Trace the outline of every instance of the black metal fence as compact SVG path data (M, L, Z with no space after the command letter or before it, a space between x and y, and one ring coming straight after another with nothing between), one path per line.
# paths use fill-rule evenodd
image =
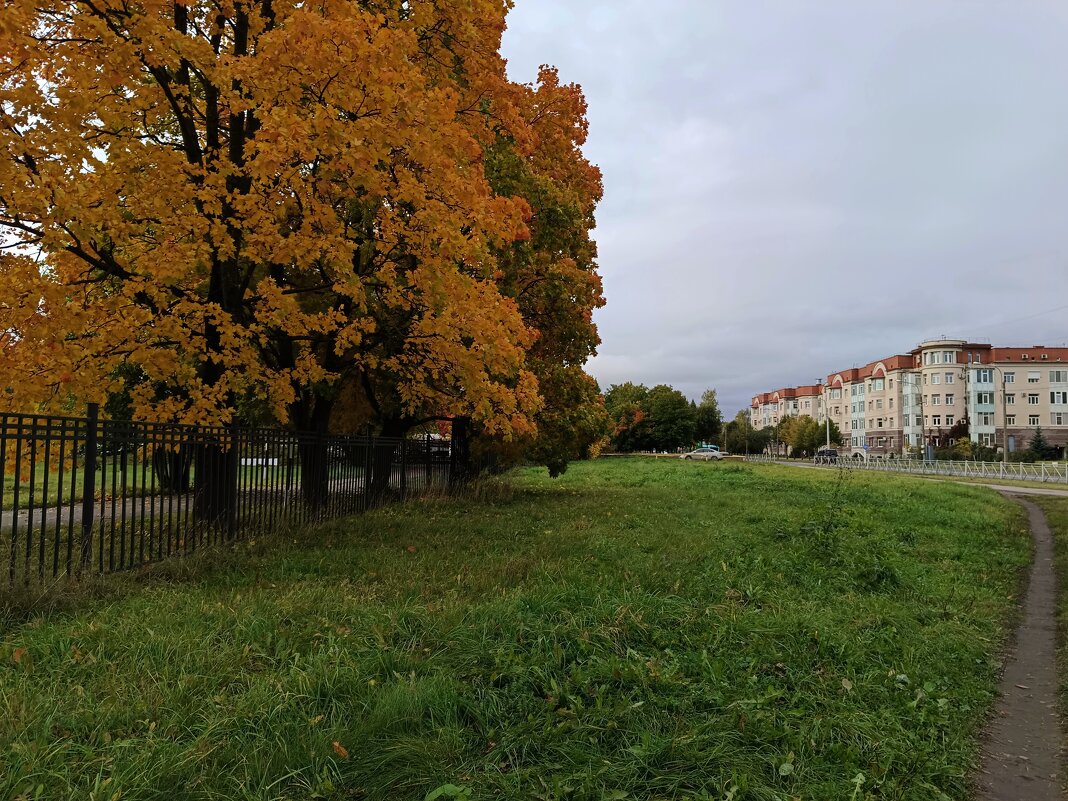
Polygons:
M0 414L0 558L5 561L0 585L39 582L54 577L119 571L285 526L308 524L357 513L388 500L445 488L464 471L456 460L465 450L431 437L396 439L304 433L262 428L192 426L101 420L94 405L86 417Z

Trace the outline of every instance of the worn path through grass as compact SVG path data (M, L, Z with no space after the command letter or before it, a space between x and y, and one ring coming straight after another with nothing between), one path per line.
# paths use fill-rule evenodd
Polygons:
M993 700L1000 650L1029 547L1017 508L982 489L901 479L725 464L608 460L575 465L557 482L532 469L482 487L475 498L410 503L300 534L295 541L254 546L178 581L158 578L67 611L7 625L0 635L0 798L111 799L422 799L431 791L478 799L963 799L976 757L976 733Z

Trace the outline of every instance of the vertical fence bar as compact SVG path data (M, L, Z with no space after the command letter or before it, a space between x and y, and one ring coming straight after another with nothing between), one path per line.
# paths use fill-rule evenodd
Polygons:
M8 415L4 414L0 414L0 500L2 500L4 490L6 489L6 469L7 447ZM15 578L14 573L14 561L10 567L9 583L13 583ZM11 535L12 539L12 546L13 548L13 529ZM13 528L14 519L12 515L12 526ZM0 511L0 519L2 519L2 511ZM0 526L0 533L4 527Z
M241 452L239 443L241 431L235 424L231 424L227 432L230 455L226 462L227 466L227 479L230 497L226 507L226 541L231 542L236 538L238 504L241 498L239 482L239 465L241 457Z
M129 464L129 457L128 448L130 432L128 423L123 423L122 428L122 435L119 447L119 465L121 472L119 483L120 525L120 569L125 569L127 565L127 509L129 494L128 480ZM133 545L131 536L129 550L131 562L133 555ZM113 497L113 509L115 501Z
M162 526L166 524L166 557L171 556L172 552L177 553L177 546L172 544L173 536L173 526L175 483L172 478L169 482L161 482L161 526L160 535L161 541L163 533ZM163 458L170 458L173 442L173 432L169 427L165 427L160 430L160 440L163 450ZM184 483L179 483L180 488L184 489ZM166 513L162 512L165 506Z
M108 572L114 572L116 568L115 560L116 524L118 519L116 503L118 493L117 472L121 457L112 452L110 461L111 473L110 527L110 536L108 542L108 549L109 553L108 564ZM104 448L105 452L115 447L117 438L115 433L116 427L112 422L104 421L104 433L105 437ZM104 494L107 494L106 479L102 477L102 481L104 485ZM124 545L120 531L120 545Z
M99 411L99 405L95 403L88 404L86 423L85 454L83 458L82 515L82 535L80 565L80 571L90 565L95 507L95 483L97 464L97 427Z
M13 481L12 522L10 550L10 571L11 581L14 582L16 573L19 514L20 510L19 506L22 462L23 426L23 416L19 414L16 418L16 432L15 457Z
M98 457L99 480L98 482L100 499L99 506L99 518L97 541L97 557L98 571L103 574L104 570L105 540L107 525L107 468L108 464L107 439L107 434L105 422L101 421L98 434L100 441Z
M44 456L41 509L41 528L39 538L39 552L38 565L39 579L43 579L47 560L46 551L47 546L48 512L50 508L49 495L50 484L51 452L52 439L51 434L52 421L46 417L44 432Z
M146 503L148 483L146 472L148 448L147 426L139 423L137 441L137 448L135 452L138 456L137 463L140 469L140 495L139 499L140 509L140 521L138 529L138 560L140 564L145 564L145 528L147 520L146 515ZM151 537L148 543L149 558L151 559Z
M30 457L26 530L25 566L24 581L28 583L31 573L31 561L33 549L34 518L36 495L36 489L38 430L38 417L35 415L30 418Z
M364 443L364 449L365 453L362 489L362 501L363 511L366 511L370 505L370 491L372 480L373 450L373 439L367 438Z
M79 436L79 431L83 421L76 419L73 423L73 429L71 437L71 464L70 489L68 507L67 538L66 571L68 576L72 575L74 568L73 546L75 537L74 530L74 520L77 495L78 460L77 456Z
M55 505L55 524L52 574L54 578L58 576L61 538L62 534L62 521L64 480L66 472L65 456L66 436L66 418L60 420L57 480L57 495Z

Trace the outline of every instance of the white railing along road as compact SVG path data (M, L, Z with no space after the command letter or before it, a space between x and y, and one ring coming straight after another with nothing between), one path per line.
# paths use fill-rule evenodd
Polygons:
M855 459L841 456L835 463L816 465L823 467L840 467L845 469L908 474L1042 482L1068 484L1068 463L1058 462L1036 463L1019 463L956 461L924 461L913 459ZM785 458L765 455L751 455L746 457L746 461L775 463L786 462Z

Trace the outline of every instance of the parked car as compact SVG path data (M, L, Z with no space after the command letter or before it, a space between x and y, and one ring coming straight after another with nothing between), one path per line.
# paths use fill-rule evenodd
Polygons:
M708 447L702 447L688 453L684 453L679 457L684 460L718 460L722 459L724 455L718 448Z
M817 464L835 464L838 460L838 454L837 450L833 449L822 448L817 451L814 458L814 462Z

